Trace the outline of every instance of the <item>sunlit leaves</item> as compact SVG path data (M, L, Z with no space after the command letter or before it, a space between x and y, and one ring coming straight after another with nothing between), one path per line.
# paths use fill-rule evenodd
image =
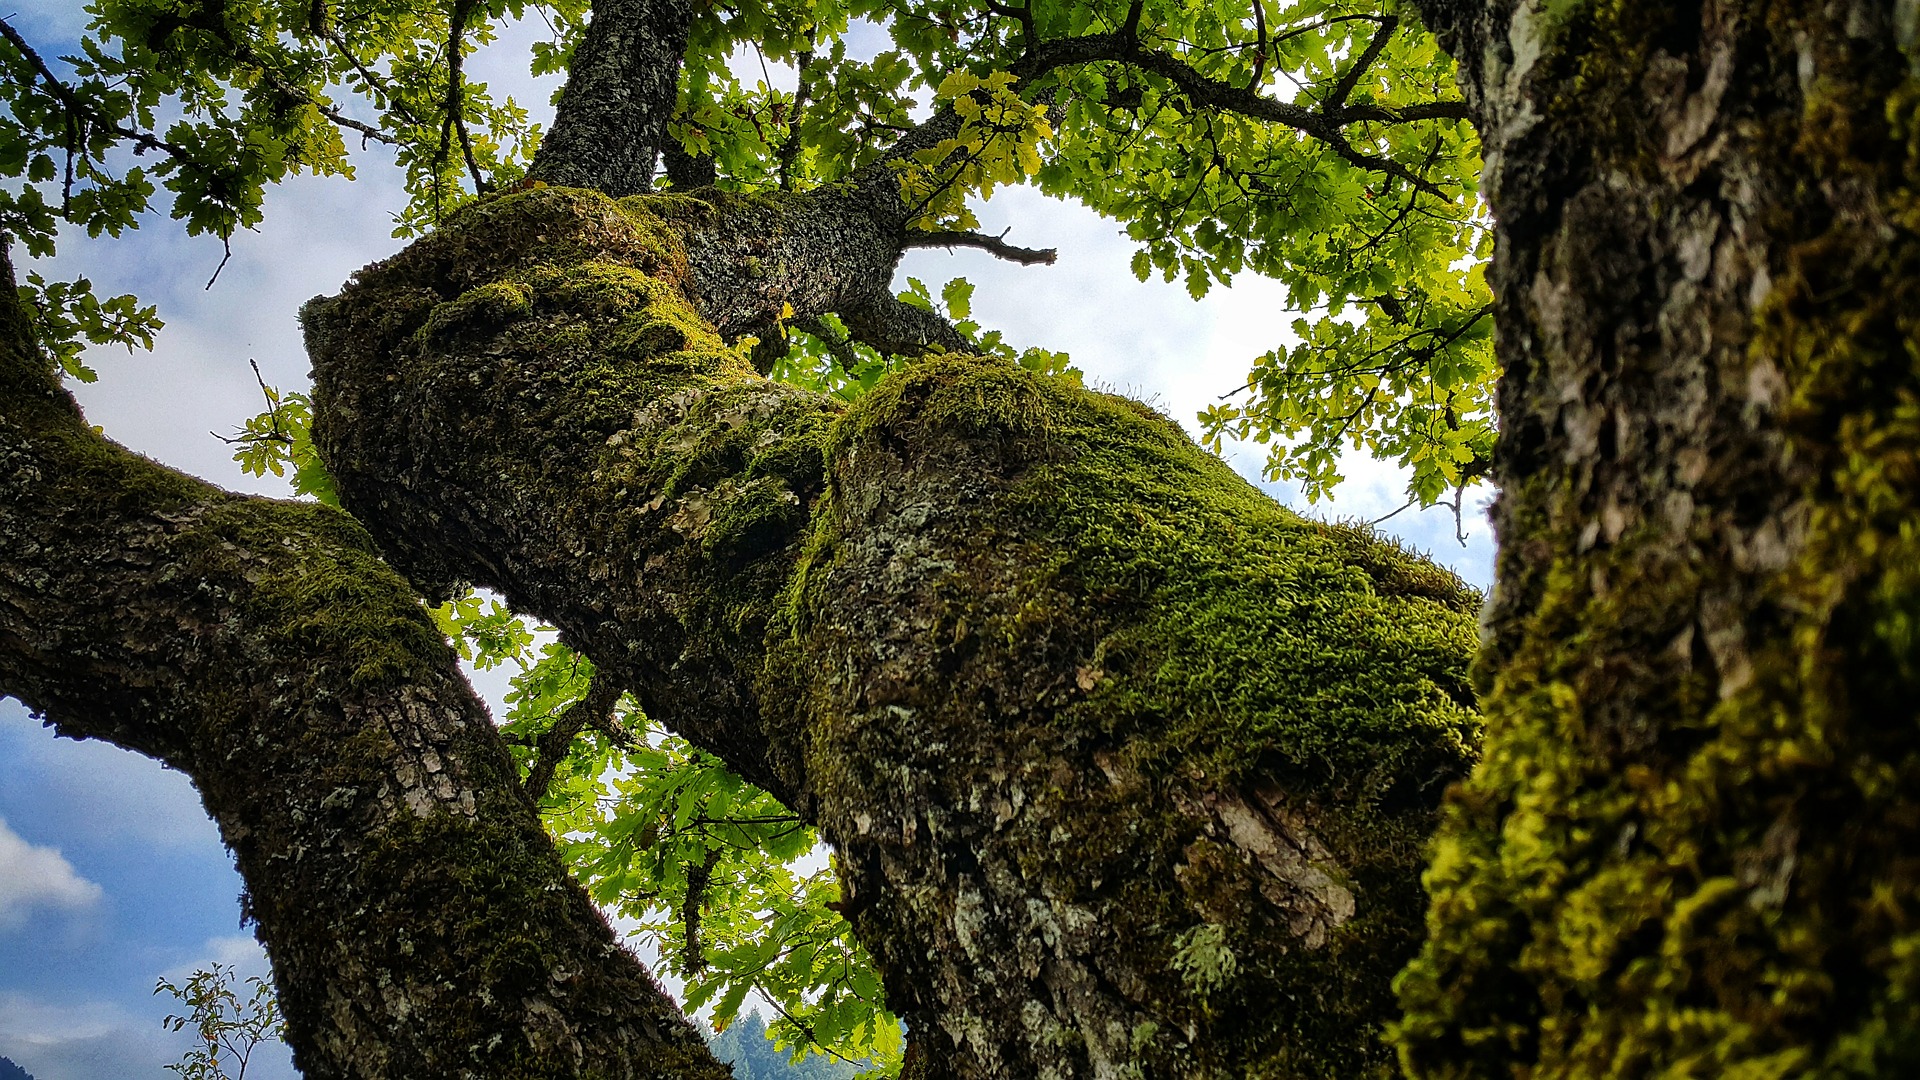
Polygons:
M606 813L571 817L563 849L596 900L634 921L670 971L685 980L688 1007L710 1011L715 1026L723 1028L754 1002L773 1008L772 1037L795 1049L897 1066L901 1049L899 1022L885 1009L877 976L845 920L830 905L840 899L836 875L815 855L816 834L771 797L740 780L715 759L671 737L657 735L627 757L630 773L614 781Z
M332 477L325 468L311 439L312 403L305 393L286 393L261 383L268 408L243 424L227 441L235 447L234 459L246 474L257 476L270 474L288 479L295 495L309 497L330 506L339 507Z
M63 373L82 382L93 382L98 376L80 360L86 345L120 345L131 351L137 348L150 349L161 324L154 306L141 306L131 294L100 299L94 292L90 280L82 278L69 282L47 280L37 272L30 272L18 289L33 324L34 336L51 355Z
M941 81L936 96L940 103L952 109L961 121L957 134L916 152L910 158L896 161L902 195L910 207L910 220L919 227L971 230L980 224L967 203L970 197L988 198L997 186L1020 183L1040 170L1039 144L1053 134L1045 105L1026 102L1015 90L1015 77L1009 72L994 72L983 78L958 70Z

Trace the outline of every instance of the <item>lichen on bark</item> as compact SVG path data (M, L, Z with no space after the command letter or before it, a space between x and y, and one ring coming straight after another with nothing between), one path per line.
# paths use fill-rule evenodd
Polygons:
M1489 618L1487 755L1450 803L1431 872L1431 941L1402 980L1404 1062L1416 1076L1556 1075L1895 1076L1920 1068L1916 850L1920 850L1920 667L1915 664L1920 369L1915 360L1920 184L1914 63L1890 5L1806 2L1651 5L1591 1L1538 41L1459 38L1477 70L1501 246L1494 273L1504 376L1498 585Z
M1275 505L1146 407L985 359L938 354L889 379L852 409L759 378L705 320L697 261L716 237L738 236L721 197L610 200L587 192L546 189L486 201L305 312L316 375L317 439L347 504L415 581L483 583L551 622L660 720L767 788L820 828L837 848L846 908L910 1028L914 1076L1355 1076L1391 1071L1379 1033L1392 1007L1387 981L1414 949L1422 905L1416 877L1440 789L1471 761L1477 725L1464 675L1478 598L1449 573L1358 528L1307 521ZM802 253L835 235L820 229L783 250ZM791 283L805 267L782 264L769 277Z

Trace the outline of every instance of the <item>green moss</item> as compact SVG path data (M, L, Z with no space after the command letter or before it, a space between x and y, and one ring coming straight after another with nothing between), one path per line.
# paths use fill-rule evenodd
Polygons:
M777 647L771 666L815 724L810 770L828 807L885 801L906 745L941 733L943 769L1022 768L973 762L968 738L1024 748L1010 756L1049 781L1027 789L1046 831L995 838L1040 893L1101 911L1128 952L1113 962L1156 985L1134 1039L1142 1075L1373 1076L1392 1069L1380 1034L1394 1007L1386 984L1416 946L1423 903L1415 881L1439 788L1471 761L1478 728L1465 678L1479 597L1456 578L1360 527L1308 521L1279 506L1194 445L1173 423L1135 403L989 359L940 356L886 379L837 422L828 452L838 487L821 507L787 602L792 636ZM936 572L919 635L952 645L912 656L944 673L917 691L882 683L913 722L864 711L852 716L814 681L840 645L816 630L871 544L923 545ZM1194 834L1193 800L1262 791L1302 815L1330 849L1332 882L1362 896L1359 914L1336 928L1323 948L1306 948L1261 895L1263 874L1240 847ZM927 497L911 482L889 476L900 447L950 473L970 536L943 536L936 510L916 538L844 533L864 512L832 502L883 489L889 500ZM1237 964L1203 994L1170 977L1182 936L1209 924ZM995 732L976 731L981 698L1004 700ZM1125 778L1087 786L1072 770Z
M1400 980L1407 1015L1398 1032L1410 1074L1435 1077L1905 1076L1920 1062L1920 688L1912 632L1920 598L1920 210L1919 86L1906 59L1882 40L1846 36L1826 6L1768 4L1742 54L1751 74L1764 47L1779 72L1807 72L1801 109L1763 99L1761 113L1742 117L1720 159L1757 171L1745 190L1767 194L1754 231L1769 233L1772 291L1719 383L1731 388L1778 376L1791 397L1776 415L1753 409L1751 423L1776 425L1795 474L1806 533L1776 537L1786 564L1773 571L1732 564L1725 537L1754 522L1702 516L1693 557L1651 531L1590 550L1575 541L1582 508L1575 478L1543 475L1502 495L1515 509L1501 579L1529 587L1520 626L1495 628L1519 643L1491 676L1484 761L1452 800L1429 873L1431 943ZM1639 95L1648 61L1694 7L1587 3L1573 16L1562 54L1542 60L1563 87L1545 126L1561 125L1611 175L1656 177L1664 167ZM1701 598L1738 598L1736 637L1709 644L1714 615ZM1631 727L1609 706L1631 695Z

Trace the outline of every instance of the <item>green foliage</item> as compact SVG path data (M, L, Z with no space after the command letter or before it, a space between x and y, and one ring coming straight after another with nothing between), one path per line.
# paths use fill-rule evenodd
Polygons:
M804 329L789 329L786 353L776 362L770 374L774 379L851 402L873 388L882 378L909 363L909 358L887 355L852 339L843 321L831 313ZM948 280L935 298L924 281L909 276L907 289L898 294L899 301L945 317L968 341L973 353L1009 360L1035 373L1067 375L1078 382L1082 373L1072 365L1067 354L1034 347L1016 350L998 330L987 330L971 318L971 298L975 287L963 277Z
M1040 171L1039 144L1053 135L1046 105L1026 102L1014 89L1016 78L1011 72L994 72L982 78L965 71L954 71L941 81L934 95L936 103L952 109L962 122L957 133L892 163L898 168L902 196L911 208L912 224L929 229L976 229L980 223L968 203L969 197L989 198L996 186L1018 183Z
M1201 417L1216 447L1229 435L1270 445L1268 473L1324 498L1339 481L1338 456L1359 448L1411 468L1411 494L1428 504L1484 471L1491 440L1490 395L1494 373L1486 288L1478 272L1488 241L1477 200L1478 142L1458 111L1403 117L1399 110L1456 102L1451 66L1428 34L1389 3L1346 0L1143 2L1133 14L1121 0L1033 0L1023 8L928 0L899 5L860 0L751 0L696 16L672 132L687 151L713 159L723 188L803 190L842 179L887 154L930 104L954 109L958 132L893 162L923 226L973 228L969 199L1024 181L1118 219L1137 243L1135 274L1184 280L1195 297L1248 271L1284 281L1299 319L1289 342L1259 358L1240 393ZM529 57L534 73L561 72L585 22L586 0L477 0L448 7L375 0L237 0L184 13L170 0L95 0L91 30L74 55L46 65L12 44L0 49L0 174L16 179L0 196L0 220L37 254L50 253L59 220L116 236L161 199L190 232L224 236L258 222L264 186L297 172L350 174L351 141L392 143L412 194L396 231L415 235L472 195L521 179L539 135L521 104L451 75L450 47L483 48L507 19L542 17L554 31ZM83 290L40 290L63 367L79 378L78 341L144 342L155 324L128 298L86 308ZM797 328L802 355L784 374L835 390L870 385L879 371L865 355L836 375L823 355L849 356L838 325ZM1135 42L1066 66L1038 61L1046 42L1114 35L1131 27ZM797 72L796 90L775 89L774 64Z
M234 459L248 475L263 476L269 473L288 479L295 494L313 498L326 505L338 508L339 504L332 479L319 457L311 438L312 404L308 395L297 392L284 392L261 383L261 388L267 399L268 410L248 420L229 442L236 447Z
M871 961L832 906L840 897L835 875L820 857L817 834L767 793L746 783L717 760L655 726L627 699L607 730L584 730L569 747L540 803L542 815L577 876L601 905L638 923L638 932L686 983L689 1009L707 1009L714 1025L724 1030L753 999L776 1010L772 1036L796 1055L814 1053L896 1067L902 1050L899 1023L887 1009ZM565 711L585 698L593 676L592 663L560 643L540 641L543 632L498 602L470 594L431 611L464 658L483 670L509 664L516 668L500 730L524 776L534 762L539 739Z
M135 297L125 294L101 300L93 291L92 284L85 276L69 282L47 280L39 272L29 272L25 282L17 287L33 325L34 336L48 350L64 375L90 384L98 375L82 362L81 355L86 345L122 345L132 352L136 347L151 349L155 334L163 327L153 306L141 307Z
M209 968L197 970L179 985L163 978L158 980L154 994L169 993L188 1009L186 1015L168 1014L163 1024L174 1033L192 1028L197 1040L178 1062L165 1066L185 1080L244 1080L252 1055L262 1043L279 1040L283 1033L281 1016L271 986L257 975L246 978L243 989L235 990L231 967L215 963Z
M565 854L597 901L639 924L639 934L658 949L667 967L686 981L688 1008L711 1009L714 1026L724 1029L753 997L776 1010L772 1037L798 1054L827 1051L839 1057L897 1063L902 1049L900 1024L886 1009L873 964L833 905L841 898L836 876L819 856L817 834L765 792L746 784L714 758L662 733L654 733L647 744L625 754L630 774L612 782L606 811L556 818Z

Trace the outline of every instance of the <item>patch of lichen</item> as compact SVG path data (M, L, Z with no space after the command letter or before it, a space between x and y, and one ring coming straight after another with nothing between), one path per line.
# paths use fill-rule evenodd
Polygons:
M1583 553L1567 540L1576 496L1547 480L1504 497L1531 514L1510 524L1508 540L1560 537L1515 655L1505 659L1489 698L1484 761L1450 804L1430 872L1432 942L1400 984L1408 1015L1399 1032L1410 1074L1432 1077L1690 1075L1742 1077L1913 1075L1920 1063L1920 675L1914 631L1920 603L1920 307L1920 86L1890 33L1844 31L1823 4L1769 4L1749 57L1765 49L1777 71L1805 73L1798 103L1742 121L1746 155L1774 200L1754 228L1768 230L1771 288L1729 386L1776 373L1788 391L1777 415L1753 414L1781 430L1801 488L1774 541L1791 554L1777 570L1685 559L1651 535ZM1644 684L1680 664L1650 642L1705 654L1693 637L1699 596L1740 598L1733 666L1647 697ZM1595 52L1579 65L1630 95L1640 69L1625 62L1639 52ZM1620 729L1607 704L1630 684L1640 699L1640 728ZM1698 544L1713 551L1725 538L1703 532ZM1609 152L1632 156L1626 134Z
M789 601L791 638L776 645L771 671L799 682L793 707L813 715L812 775L828 815L889 791L908 743L940 733L943 766L957 775L1003 766L971 760L969 738L1012 747L1033 776L1031 818L1052 828L995 838L1039 894L1101 911L1121 955L1106 961L1151 983L1134 1060L1143 1075L1368 1076L1393 1068L1379 1034L1394 1010L1387 983L1417 945L1423 903L1416 880L1439 791L1472 761L1478 726L1465 680L1478 597L1455 578L1360 527L1310 522L1280 507L1195 446L1173 423L1128 401L985 359L941 356L891 376L849 409L827 450L838 484L821 507ZM841 715L818 675L837 670L833 642L813 631L838 581L835 564L870 539L847 533L867 510L846 500L914 500L872 469L900 452L965 488L990 471L995 482L965 496L964 536L942 537L933 518L924 535L951 568L922 613L942 673L912 691L887 686L903 712ZM1339 882L1359 895L1359 913L1312 949L1260 893L1264 873L1240 850L1203 836L1204 799L1257 797L1273 795L1328 845ZM1169 975L1179 934L1206 923L1221 924L1240 965L1230 983L1203 993ZM981 700L1000 700L1001 730L978 730ZM887 716L915 716L913 733L891 727Z

